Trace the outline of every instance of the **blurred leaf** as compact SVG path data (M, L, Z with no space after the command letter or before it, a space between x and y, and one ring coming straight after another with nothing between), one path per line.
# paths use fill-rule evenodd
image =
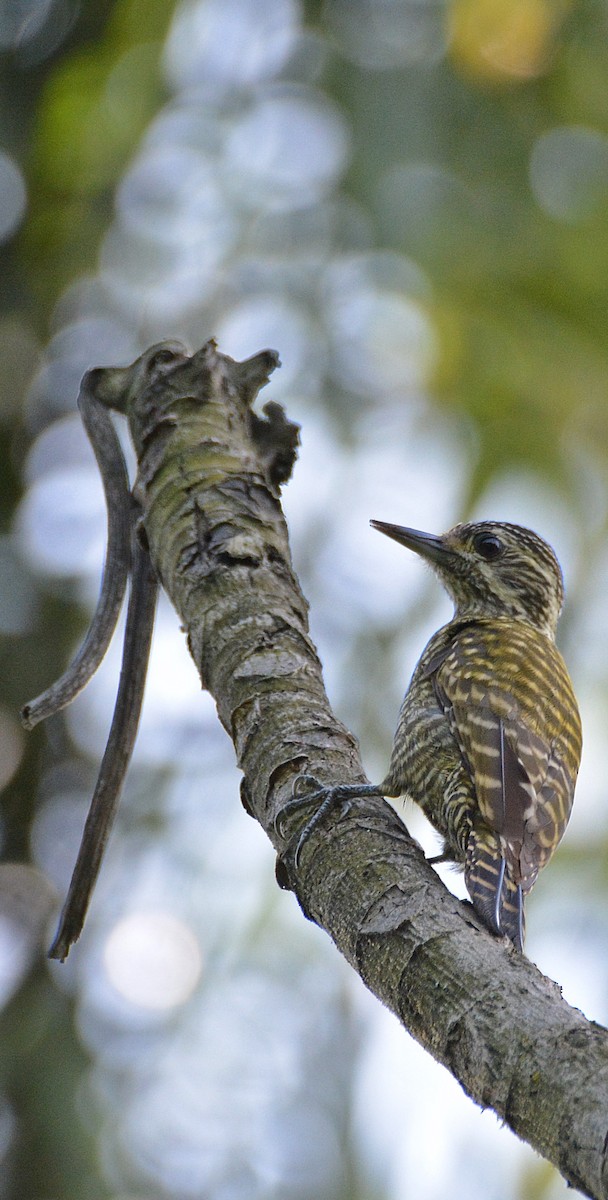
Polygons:
M124 0L115 7L103 39L94 46L80 47L64 58L51 73L41 99L33 139L32 169L35 185L29 223L23 235L25 253L35 290L51 302L74 276L93 268L100 237L111 216L111 190L164 94L158 66L162 42L173 8L156 0Z
M466 0L453 0L450 13L451 55L456 66L477 80L494 83L516 83L538 75L548 67L557 39L557 35L564 16L570 6L570 0Z

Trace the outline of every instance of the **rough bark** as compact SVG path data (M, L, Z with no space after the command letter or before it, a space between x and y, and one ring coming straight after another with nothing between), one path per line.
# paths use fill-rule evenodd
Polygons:
M162 373L145 356L125 373L105 401L127 410L139 461L137 491L153 564L187 631L190 649L204 685L216 699L220 720L233 739L247 804L281 855L287 850L273 823L301 773L311 774L326 784L365 782L355 739L332 714L324 689L321 667L308 633L307 606L293 571L277 484L289 471L288 428L273 407L267 420L252 416L250 404L276 363L269 351L241 365L219 354L211 342L190 359L183 355ZM388 805L378 798L361 799L323 821L304 845L299 865L285 870L305 912L323 928L370 989L482 1107L491 1107L512 1130L558 1167L568 1182L590 1197L608 1197L608 1032L565 1003L556 984L544 977L533 964L480 927L470 908L451 896ZM292 838L306 817L291 814L285 827ZM281 448L286 462L277 468Z

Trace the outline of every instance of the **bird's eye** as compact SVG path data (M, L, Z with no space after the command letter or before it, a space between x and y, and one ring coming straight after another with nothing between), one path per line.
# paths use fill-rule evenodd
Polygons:
M476 536L473 543L475 549L485 560L490 561L497 559L503 552L503 544L499 537L493 534L489 534L483 533Z

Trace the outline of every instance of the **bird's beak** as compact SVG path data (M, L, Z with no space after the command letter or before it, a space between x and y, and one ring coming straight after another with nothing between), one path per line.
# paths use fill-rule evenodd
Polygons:
M441 536L431 534L381 521L370 520L372 527L401 544L417 553L429 562L438 566L445 564L447 559L453 554Z

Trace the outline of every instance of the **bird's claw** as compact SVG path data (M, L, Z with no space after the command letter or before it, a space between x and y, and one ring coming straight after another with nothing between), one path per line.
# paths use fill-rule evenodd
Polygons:
M298 870L302 848L312 832L336 805L342 805L344 813L348 811L354 798L361 796L380 795L379 790L375 785L365 784L346 784L329 786L321 784L315 776L303 773L294 780L292 791L293 799L287 802L275 820L275 828L279 836L283 837L283 823L285 818L304 807L314 804L318 806L299 833L293 854L293 867ZM312 784L313 790L298 795L299 788Z
M299 800L310 798L311 793L306 791L307 788L312 788L315 792L327 789L319 780L316 776L308 773L299 773L295 778L292 785L292 797Z
M292 785L292 799L287 802L276 816L274 822L275 831L280 837L284 837L284 822L292 814L322 798L331 789L321 784L317 777L303 773L296 776ZM306 788L313 789L306 792Z

